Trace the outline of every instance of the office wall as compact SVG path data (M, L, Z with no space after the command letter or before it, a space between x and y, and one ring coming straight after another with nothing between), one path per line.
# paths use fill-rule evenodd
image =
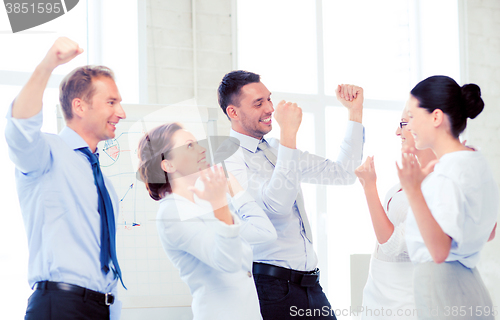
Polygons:
M469 120L468 129L468 140L471 145L479 146L481 151L486 157L492 167L496 181L500 184L500 57L500 0L468 0L466 4L467 34L467 57L468 81L477 84L481 87L482 95L485 105L484 111L475 120ZM500 309L500 232L497 232L497 238L485 246L480 263L478 267L485 283L489 290L495 306Z
M231 12L232 14L232 0L147 0L147 25L148 103L170 104L189 99L196 98L199 104L218 109L216 90L224 74L232 70L232 55L233 41ZM229 122L223 118L222 112L219 113L222 133L227 135L229 128Z

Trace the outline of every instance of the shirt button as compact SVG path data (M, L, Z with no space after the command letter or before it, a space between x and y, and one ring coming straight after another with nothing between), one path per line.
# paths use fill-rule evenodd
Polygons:
M248 277L252 277L252 274L249 270L247 273Z

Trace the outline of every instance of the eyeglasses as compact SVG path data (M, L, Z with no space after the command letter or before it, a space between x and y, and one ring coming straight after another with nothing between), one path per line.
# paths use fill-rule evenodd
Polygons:
M399 125L401 129L409 123L407 122L403 122L405 121L401 122L400 121Z

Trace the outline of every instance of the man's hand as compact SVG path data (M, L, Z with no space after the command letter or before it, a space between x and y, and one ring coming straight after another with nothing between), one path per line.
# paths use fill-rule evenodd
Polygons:
M337 87L335 91L337 99L348 109L349 113L349 120L358 122L362 123L362 114L364 98L363 91L361 87L353 85L342 84Z
M40 64L50 70L54 70L58 66L72 60L77 56L83 52L83 49L78 46L78 43L74 42L74 41L64 37L62 37L57 39L49 50Z
M42 61L40 65L52 71L54 69L58 66L66 63L70 61L83 52L83 49L79 47L77 43L65 37L59 37L55 42L48 52L45 57Z
M274 117L278 123L280 127L281 131L280 138L280 143L284 146L292 149L296 149L296 136L300 126L302 118L302 109L298 107L296 103L287 102L283 100L278 103L275 109Z

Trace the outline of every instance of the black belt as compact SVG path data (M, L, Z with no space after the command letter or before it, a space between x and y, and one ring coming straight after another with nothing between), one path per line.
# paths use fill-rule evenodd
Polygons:
M282 267L261 263L253 262L253 273L257 274L270 276L281 279L288 280L299 285L303 287L311 287L316 285L319 280L320 272L318 268L312 271L299 271Z
M96 301L102 305L108 306L114 304L114 296L110 293L102 293L95 291L82 287L76 285L60 282L43 281L35 283L35 290L55 290L60 291L71 292L79 295L83 297L84 296L89 299Z

